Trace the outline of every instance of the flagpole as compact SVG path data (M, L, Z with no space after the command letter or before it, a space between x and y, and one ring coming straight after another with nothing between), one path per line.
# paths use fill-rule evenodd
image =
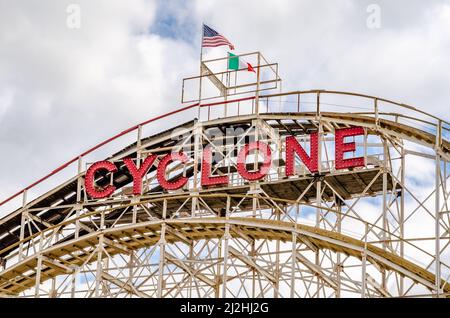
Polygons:
M202 89L201 91L202 85L202 66L203 52L203 48L204 30L204 24L202 21L201 38L201 42L200 47L201 45L200 54L200 68L199 87L199 96L198 101L199 99L198 114L198 118L200 121L200 112L201 106L200 108L201 97Z
M204 28L204 23L202 23L201 39L201 43L200 58L200 62L202 62L203 54L203 43L204 35L203 26Z

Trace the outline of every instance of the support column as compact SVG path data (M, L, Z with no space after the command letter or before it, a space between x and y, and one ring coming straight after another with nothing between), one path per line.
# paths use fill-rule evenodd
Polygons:
M27 192L28 191L24 190L22 200L23 198L22 206L23 212L22 210L21 217L21 224L19 238L21 242L19 245L19 249L18 254L19 261L23 259L24 258L23 253L23 248L24 244L23 243L25 228L27 220L27 210L25 209L27 200Z
M251 269L252 275L252 298L255 298L256 296L256 273L254 268ZM255 241L253 240L251 244L251 256L253 259L256 255Z
M190 261L194 259L194 242L193 239L189 245L189 254L187 259L188 263L188 265L191 269L193 263ZM192 296L193 284L193 276L192 271L191 273L187 273L189 274L189 279L188 277L189 283L188 285L189 287L188 297L190 298L194 297Z
M161 232L159 244L160 250L159 264L158 273L158 277L157 296L158 298L162 298L162 293L164 286L163 287L164 273L165 249L166 242L165 237L166 229L166 225L164 222L161 226Z
M405 189L404 191L405 183L405 153L404 146L402 146L401 155L401 191L399 220L400 241L400 255L403 259L404 257L404 220L405 200ZM404 277L402 274L399 279L400 279L399 284L399 296L403 296L404 290Z
M80 269L80 268L76 267L78 268L73 268L73 273L71 275L71 298L75 298L76 296L76 291L77 277L79 273Z
M226 293L227 277L227 273L228 253L228 247L230 235L229 230L229 225L228 221L225 225L224 242L224 260L223 264L222 289L222 298L227 298Z
M316 211L316 226L318 227L320 226L321 216L321 191L322 193L321 186L321 181L320 177L317 177L316 182L316 202L317 206ZM318 137L318 174L320 175L322 171L322 132L323 128L321 122L319 122ZM319 93L317 99L319 104Z
M317 204L316 213L316 227L320 227L321 218L322 216L321 205L322 197L321 199L322 187L322 183L320 177L317 177L316 184L316 206ZM319 118L316 119L319 120L318 143L318 172L320 176L322 169L322 134L323 128ZM318 276L316 278L317 290L316 297L320 299L320 292L322 283ZM318 248L315 252L315 265L320 266L320 251ZM317 112L316 116L319 117L320 115L320 92L317 95Z
M103 280L102 275L102 266L103 266L102 262L103 244L104 238L103 234L99 234L99 240L97 248L97 260L96 277L95 296L96 298L100 297L100 293L102 281Z
M223 239L224 256L223 265L222 287L222 298L226 298L227 273L228 253L228 246L230 235L230 226L228 222L229 218L230 210L230 206L231 202L230 197L227 197L226 215L226 219L225 228Z
M215 294L214 298L218 298L220 297L220 293L221 275L221 271L220 260L222 256L222 242L219 238L217 247L218 251L217 256L217 261L218 259L216 270L216 277Z
M367 248L368 230L369 232L368 224L366 224L365 228L364 245L364 249L362 255L362 262L361 281L361 298L365 298L366 296L366 273L367 253Z
M361 298L365 298L366 296L366 257L366 252L364 249L364 251L362 254L362 268L361 287Z
M57 294L56 285L56 277L54 277L50 280L52 281L51 289L49 293L49 298L56 298Z
M250 186L250 190L253 194L252 195L253 199L252 200L252 205L253 217L256 217L257 203L256 192L260 190L259 183L252 183ZM259 137L259 121L252 121L252 124L254 128L254 141L258 143ZM256 150L254 154L254 163L253 167L256 171L258 168L258 150Z
M388 238L386 234L388 229L387 224L387 198L388 200L387 191L387 182L388 156L389 150L386 139L383 139L383 169L382 180L383 184L382 189L383 193L382 194L382 227L383 231L382 236L383 245L382 243L383 250L387 250L387 240ZM386 279L386 273L383 268L381 275L382 275L382 286L385 290L387 284Z
M257 54L257 67L258 65L257 72L257 81L255 97L255 112L258 116L259 114L259 99L260 81L260 76L261 70L260 72L261 59L261 55L259 51Z
M84 178L81 176L82 170L82 156L78 157L78 172L77 185L76 202L77 202L75 207L76 211L75 210L76 216L75 227L75 239L79 238L80 224L79 218L81 209L81 202L82 186Z
M35 297L38 298L39 298L40 294L40 290L39 289L41 281L42 262L42 255L40 251L38 257L37 261L36 270L35 290Z
M294 232L292 232L292 243L291 262L291 284L290 297L293 298L295 297L295 278L296 258L296 246L297 238L297 234L294 230Z
M96 277L95 296L96 298L100 297L100 292L101 286L103 279L102 275L103 269L102 259L104 240L104 236L103 232L100 232L99 237L99 239L97 249L97 262ZM104 211L101 212L100 225L100 231L102 231L103 231L104 227L104 222L105 218Z
M337 284L336 293L336 298L340 298L341 296L341 273L342 269L341 260L341 253L337 251L336 262L336 280ZM337 229L338 233L341 233L342 217L342 205L339 200L337 207L338 212L337 217Z
M276 279L274 286L274 298L278 298L279 296L279 290L280 270L280 241L278 238L276 241L276 246L275 265L275 275L274 275ZM280 221L280 211L278 210L276 211L277 215L277 221Z
M193 183L193 189L192 194L197 194L198 196L198 191L200 187L198 180L199 170L199 165L201 161L201 157L200 152L201 148L202 127L198 121L194 130L194 160ZM197 208L198 204L198 197L194 195L192 198L191 215L193 217L195 216L195 212Z
M439 154L436 154L436 159L435 165L436 163L435 172L436 176L435 183L435 191L436 189L435 196L435 252L436 256L435 263L435 281L436 297L440 297L441 293L442 293L441 288L441 275L440 252L441 254L440 247L440 219L441 215L440 210L440 183L441 169L440 164L441 162Z
M35 297L38 298L40 293L39 287L41 282L42 262L42 254L44 239L44 234L42 231L39 237L39 239L38 256L36 268L35 290Z

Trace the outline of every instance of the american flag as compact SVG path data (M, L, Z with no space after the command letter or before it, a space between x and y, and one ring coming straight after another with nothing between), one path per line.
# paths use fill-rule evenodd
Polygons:
M215 47L224 45L228 45L231 50L234 50L234 46L223 36L221 35L216 31L208 26L204 24L203 25L203 34L202 47Z

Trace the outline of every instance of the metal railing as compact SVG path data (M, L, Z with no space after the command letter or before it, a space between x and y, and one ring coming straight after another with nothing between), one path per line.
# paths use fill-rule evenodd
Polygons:
M259 108L255 102L256 96L247 96L243 98L205 103L195 103L147 120L131 127L103 141L68 161L41 178L0 202L0 207L23 194L22 204L26 205L27 199L26 192L64 170L76 162L80 163L83 158L97 150L124 136L137 131L139 139L141 135L141 129L145 126L166 119L172 115L182 113L195 108L199 109L199 119L209 120L226 116L237 116L270 113L275 109L271 104L279 106L276 112L282 113L303 112L313 113L319 118L324 112L331 112L333 107L338 107L358 110L358 111L344 113L372 117L377 126L382 118L417 129L418 128L435 136L437 145L441 146L443 141L447 141L450 130L449 122L407 104L399 103L386 99L364 94L337 91L317 90L305 90L259 96ZM335 96L356 97L371 102L368 107L323 102L324 96ZM207 114L203 117L201 109L207 109ZM305 100L309 95L314 100ZM221 110L217 111L221 105Z

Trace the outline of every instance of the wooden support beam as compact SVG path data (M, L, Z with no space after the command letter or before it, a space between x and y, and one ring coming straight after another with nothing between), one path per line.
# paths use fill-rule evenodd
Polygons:
M315 252L319 251L318 250L317 246L312 243L306 236L302 235L297 235L297 240L304 244L311 250Z
M202 62L201 64L202 76L207 75L208 78L213 84L215 86L219 89L221 95L219 96L225 96L227 91L227 88L217 76L207 67L205 63Z
M384 288L372 277L367 273L366 274L366 282L372 286L373 287L382 295L385 297L392 297L392 295Z
M269 280L270 281L275 284L277 280L274 275L273 275L264 269L262 268L253 261L253 259L246 255L241 254L240 252L231 246L229 246L228 249L229 253L247 265L254 269Z
M150 296L145 293L138 290L137 290L135 286L127 282L124 282L109 274L105 272L102 272L102 278L108 281L121 288L127 292L135 295L141 298L150 298Z
M70 267L65 265L58 261L57 260L56 258L50 258L46 256L42 256L42 262L49 266L59 270L63 270L66 274L69 274L73 272L74 271L73 268Z
M111 247L115 249L120 253L127 254L131 254L132 252L128 247L120 243L114 241L104 236L103 241L105 245Z
M338 180L335 176L329 176L325 178L325 182L329 184L329 186L341 196L344 200L346 199L350 199L351 197L351 195L346 189Z
M324 273L320 266L315 264L310 261L305 257L299 253L296 254L296 259L303 264L324 282L332 288L336 290L338 286L338 284L332 279L329 276Z
M191 245L192 240L188 238L182 233L178 230L173 227L166 224L166 230L167 234L169 234L174 236L178 238L185 243L189 245L190 243Z
M33 220L47 227L51 227L54 225L43 220L37 216L30 213L26 214Z
M244 233L238 226L234 225L230 227L231 231L232 231L236 234L241 238L243 239L250 244L254 241L251 237Z
M358 173L354 173L350 174L352 175L355 180L356 178L357 183L364 189L368 186L367 185L363 180ZM373 194L373 191L370 190L370 186L367 192L369 193L367 194Z
M194 276L208 285L212 287L215 287L216 283L215 281L209 278L205 275L200 273L194 269L190 266L186 264L181 260L178 259L166 251L165 256L166 260L180 268L190 275Z
M90 227L85 223L84 222L80 222L79 224L81 229L82 229L88 232L89 233L96 231Z

